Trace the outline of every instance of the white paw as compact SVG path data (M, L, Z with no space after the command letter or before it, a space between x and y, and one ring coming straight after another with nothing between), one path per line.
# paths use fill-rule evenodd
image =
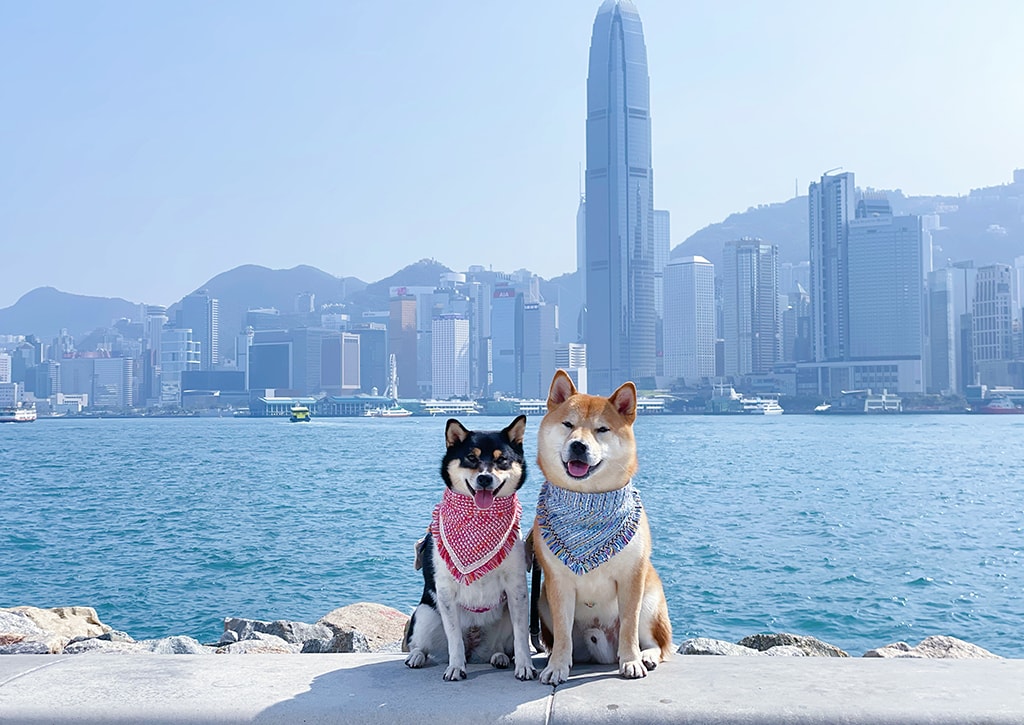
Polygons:
M641 660L648 671L649 670L653 670L657 667L660 660L660 649L649 649L641 652Z
M619 671L623 678L630 679L639 679L647 676L647 669L642 660L633 660L621 663Z
M555 666L549 663L547 667L540 673L540 682L544 684L553 685L557 685L567 680L569 672L569 666Z
M418 649L411 652L405 661L406 666L414 669L423 667L427 660L427 656L422 651Z
M525 665L517 665L515 671L515 677L519 680L525 681L534 679L537 675L537 671L532 665L528 659Z
M504 669L508 668L511 662L510 658L503 652L495 652L490 659L490 663L494 668Z
M454 681L466 679L467 676L465 668L454 665L449 665L445 671L443 678L446 681Z

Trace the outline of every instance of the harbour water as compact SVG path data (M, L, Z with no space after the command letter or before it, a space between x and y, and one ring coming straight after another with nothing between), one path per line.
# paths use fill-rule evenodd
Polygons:
M413 565L413 542L423 534L441 490L444 418L320 419L304 426L273 419L162 419L42 420L30 425L0 426L0 606L94 605L104 622L139 639L185 633L206 642L218 639L224 616L312 621L339 606L369 600L411 612L423 584ZM957 636L1008 657L1024 657L1024 420L1011 416L921 415L824 417L785 415L765 417L643 416L636 425L642 467L637 479L655 536L654 560L665 584L676 641L700 635L733 641L759 631L783 631L816 636L854 654L902 639L913 644L932 633ZM521 492L525 522L531 520L541 475L535 466L537 418L531 419L526 436L530 476ZM478 417L463 421L475 428L501 428L510 420Z

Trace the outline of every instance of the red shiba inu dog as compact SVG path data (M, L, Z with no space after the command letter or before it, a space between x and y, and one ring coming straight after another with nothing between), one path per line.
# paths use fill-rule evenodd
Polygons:
M550 658L540 676L541 683L557 684L566 680L573 662L618 663L621 676L631 679L642 678L670 655L672 644L671 624L661 582L651 563L651 534L639 494L630 482L638 467L633 427L636 416L636 388L632 382L625 383L608 398L578 393L568 374L559 369L552 380L545 415L539 429L537 462L546 479L542 486L532 533L535 560L544 573L538 605L541 622L541 637Z

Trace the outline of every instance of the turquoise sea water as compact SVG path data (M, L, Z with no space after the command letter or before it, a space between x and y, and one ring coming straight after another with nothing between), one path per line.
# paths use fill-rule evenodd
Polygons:
M413 565L413 543L424 531L443 485L438 474L445 419L321 419L298 426L279 419L69 419L0 426L0 606L94 605L104 622L139 639L183 633L207 642L219 638L223 616L314 621L335 607L370 600L411 612L423 584ZM775 417L645 417L636 422L642 468L637 479L655 534L654 560L665 584L676 641L695 635L734 640L759 631L786 631L818 637L858 655L875 646L937 634L954 635L1009 657L1024 657L1024 416L959 416L823 417L786 415ZM523 489L524 521L531 520L541 476L534 463L538 417L528 423L527 447L531 475ZM475 428L502 428L510 418L465 419Z

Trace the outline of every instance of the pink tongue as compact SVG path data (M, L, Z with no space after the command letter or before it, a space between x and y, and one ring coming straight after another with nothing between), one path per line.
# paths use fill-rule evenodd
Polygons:
M581 461L573 460L568 462L567 467L570 474L575 477L581 477L586 475L590 467L588 463Z
M494 492L490 490L477 490L474 494L474 499L476 507L480 509L488 509L492 506L494 499Z

